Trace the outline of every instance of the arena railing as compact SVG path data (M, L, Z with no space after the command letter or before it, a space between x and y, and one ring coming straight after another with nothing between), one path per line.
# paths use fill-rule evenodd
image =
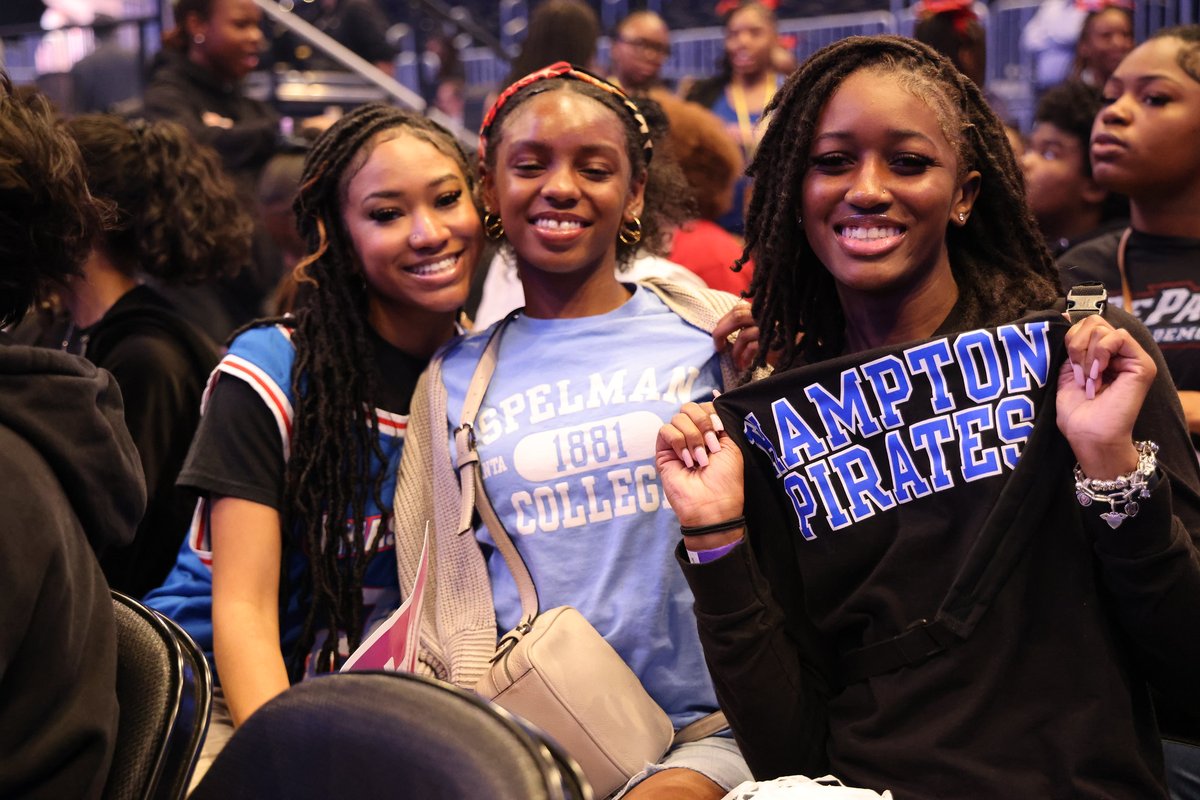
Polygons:
M886 10L819 17L781 20L779 26L780 34L795 37L795 58L802 60L821 47L846 36L860 34L865 35L895 32L896 28L894 15ZM663 75L672 81L686 77L704 77L715 73L723 51L724 33L719 26L676 31L671 34L672 52L663 69ZM508 64L488 48L467 48L461 54L468 85L496 84L508 74ZM610 41L605 37L599 41L598 53L600 62L607 63ZM502 3L502 18L508 4Z

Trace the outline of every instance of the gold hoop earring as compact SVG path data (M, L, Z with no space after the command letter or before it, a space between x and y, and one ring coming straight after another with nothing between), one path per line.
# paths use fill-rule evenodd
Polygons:
M632 220L624 222L620 229L618 238L621 243L632 246L637 244L641 241L643 233L641 219L635 215Z
M505 233L503 224L499 215L489 211L484 214L483 222L486 235L490 239L497 241L503 239Z

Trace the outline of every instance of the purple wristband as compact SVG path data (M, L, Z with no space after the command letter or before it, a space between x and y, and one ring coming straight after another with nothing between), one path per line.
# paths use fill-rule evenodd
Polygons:
M722 546L715 548L697 551L686 550L689 562L695 564L702 564L714 561L724 556L740 545L745 539L738 539L738 540Z

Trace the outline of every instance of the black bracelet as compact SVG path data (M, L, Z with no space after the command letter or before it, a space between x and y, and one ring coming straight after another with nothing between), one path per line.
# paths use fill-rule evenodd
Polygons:
M745 527L746 521L744 516L738 516L738 517L720 522L702 526L680 526L680 531L683 536L688 537L701 536L714 533L723 532L740 528Z

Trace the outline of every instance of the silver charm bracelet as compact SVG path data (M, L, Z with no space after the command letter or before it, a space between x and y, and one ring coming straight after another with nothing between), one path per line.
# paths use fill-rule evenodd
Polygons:
M1135 517L1139 510L1137 499L1147 499L1160 480L1156 456L1158 445L1149 440L1133 442L1138 454L1137 467L1130 473L1111 480L1092 479L1085 476L1077 463L1074 469L1076 496L1081 506L1086 507L1097 501L1109 503L1110 510L1099 515L1113 529L1119 527L1127 517ZM1118 511L1118 505L1123 509Z

